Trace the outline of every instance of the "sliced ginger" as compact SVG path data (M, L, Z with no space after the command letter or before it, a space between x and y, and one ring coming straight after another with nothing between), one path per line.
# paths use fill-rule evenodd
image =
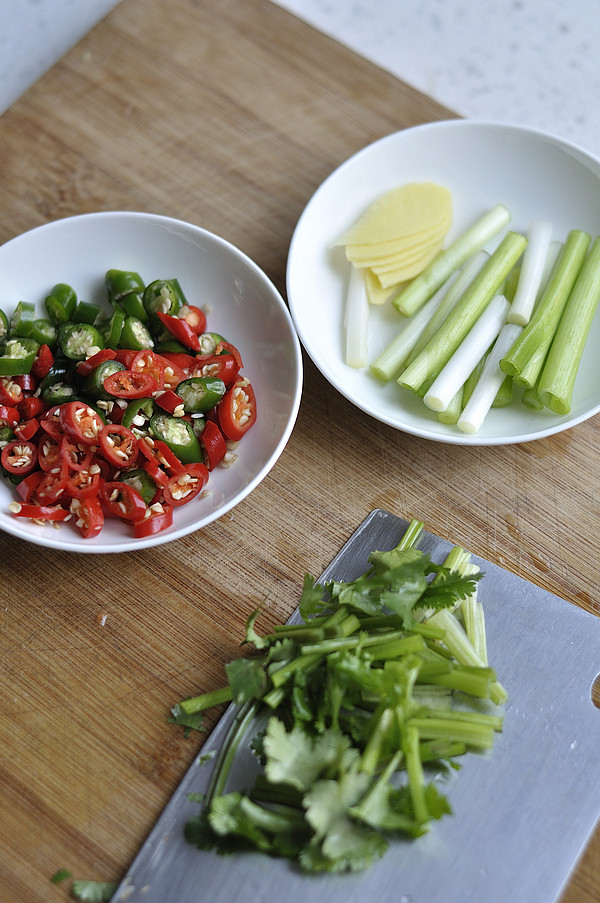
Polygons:
M356 266L363 268L372 288L369 295L373 303L376 296L380 299L391 292L393 287L418 275L436 255L441 248L452 221L452 197L448 188L429 182L413 182L388 191L375 201L337 243L345 246L346 258ZM382 292L376 292L377 283Z

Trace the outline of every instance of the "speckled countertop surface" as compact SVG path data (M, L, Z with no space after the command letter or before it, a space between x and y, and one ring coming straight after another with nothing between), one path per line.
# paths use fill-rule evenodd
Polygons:
M597 50L600 45L600 6L597 0L518 0L493 4L470 0L276 0L282 6L465 117L527 125L557 134L600 156L600 69ZM117 3L111 0L0 0L0 113L9 107L18 97Z

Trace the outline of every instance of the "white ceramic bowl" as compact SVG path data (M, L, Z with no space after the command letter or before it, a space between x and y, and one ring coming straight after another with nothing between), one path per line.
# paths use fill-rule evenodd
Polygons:
M600 233L600 161L583 150L549 134L525 128L488 122L453 120L424 125L390 135L363 149L332 173L315 193L299 220L290 246L287 274L288 301L301 342L317 367L336 389L361 410L398 430L446 443L469 445L488 445L526 442L568 429L600 411L600 371L596 349L600 342L600 314L595 318L577 378L571 413L562 417L549 412L533 413L516 401L506 408L492 409L479 432L472 437L438 421L435 414L394 382L382 385L366 370L354 370L344 364L342 348L342 322L349 267L342 249L331 247L372 201L387 190L411 181L432 181L447 186L453 194L454 218L447 245L479 216L499 202L508 207L512 216L508 229L525 232L533 221L551 221L555 238L563 240L570 229L584 229L594 237ZM371 310L369 330L369 355L372 360L395 335L403 320L389 305Z
M127 526L111 518L96 539L83 540L76 527L64 523L60 530L11 516L7 506L15 498L14 489L0 478L0 528L23 539L52 548L88 553L124 552L168 542L198 530L230 511L265 478L283 451L295 423L302 390L302 354L289 312L278 291L256 264L228 242L192 224L157 215L132 212L104 212L71 217L44 225L13 239L0 247L0 279L3 289L2 307L8 313L20 299L36 302L44 316L43 300L55 282L70 283L84 300L101 302L105 297L103 285L105 270L113 268L138 271L146 283L158 278L178 278L190 303L209 306L208 329L221 333L240 349L244 364L243 373L251 380L257 399L258 420L237 447L238 458L230 468L218 467L210 474L208 487L213 493L175 509L173 527L152 537L135 540Z

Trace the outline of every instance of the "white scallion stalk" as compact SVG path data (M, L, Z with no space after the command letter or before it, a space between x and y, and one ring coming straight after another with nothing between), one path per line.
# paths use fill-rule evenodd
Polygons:
M517 338L523 327L516 324L505 324L500 332L497 339L486 360L479 378L469 399L457 423L458 428L463 432L473 434L477 432L481 427L506 376L500 366L500 361Z
M490 302L434 381L424 396L425 405L435 411L445 411L457 391L464 383L479 361L496 338L506 321L506 317L510 306L504 295L496 295Z
M407 320L398 334L383 350L371 364L370 369L373 374L383 381L388 381L397 376L409 355L441 303L445 294L442 288L417 313Z
M547 222L537 222L532 224L528 232L528 244L522 258L519 278L514 298L508 316L509 323L525 326L529 321L533 310L540 286L544 277L546 261L548 256L552 238L552 225Z
M347 365L358 369L368 366L368 330L369 306L363 274L359 268L351 266L346 299L346 306L344 322L345 328L345 361Z
M499 204L488 211L454 241L447 249L443 251L427 266L423 272L409 283L391 303L405 316L410 316L428 300L455 270L461 267L473 254L484 246L486 242L496 235L510 221L510 213L504 205Z

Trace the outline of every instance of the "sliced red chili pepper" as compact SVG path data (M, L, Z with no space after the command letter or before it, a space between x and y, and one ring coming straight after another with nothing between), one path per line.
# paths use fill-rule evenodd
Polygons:
M29 474L20 481L15 488L18 495L22 501L28 503L37 501L37 489L44 475L44 471L36 470Z
M195 363L190 369L190 376L207 376L220 378L225 384L227 388L235 382L239 372L239 367L233 354L226 353L211 355L199 355Z
M30 396L24 398L19 405L19 410L23 419L37 418L48 409L48 405L40 397L34 396Z
M135 522L145 518L147 506L139 491L129 484L121 481L111 481L103 484L100 493L101 500L111 514L128 521Z
M164 367L164 389L176 389L180 382L186 379L187 375L186 371L177 363L161 355Z
M96 495L89 498L72 498L70 503L69 510L75 519L75 523L84 539L92 538L99 534L104 523L104 513L99 499Z
M200 351L200 343L198 335L185 320L175 316L158 311L157 316L163 325L175 339L185 346L195 351Z
M37 498L41 504L52 504L58 501L63 495L67 487L68 478L69 472L65 462L61 461L59 465L44 473L44 475L37 489Z
M184 372L184 379L186 371L197 363L198 358L194 355L183 352L177 352L163 351L160 355L162 358L174 364Z
M38 444L38 462L40 467L43 471L47 472L58 466L61 459L61 448L60 441L48 435L41 434Z
M203 334L206 330L207 318L203 310L197 306L186 304L177 313L178 318L183 319L196 334L199 335Z
M148 374L156 380L156 387L155 391L163 389L165 379L164 364L160 356L156 354L150 349L143 349L136 354L129 368L134 373L138 373Z
M173 507L160 503L153 503L147 510L149 513L143 519L138 521L133 524L133 533L135 538L143 538L157 533L171 526L173 521Z
M55 360L54 355L50 348L47 344L42 344L38 349L35 359L32 366L32 374L39 379L42 379L51 369Z
M108 360L112 360L116 358L117 354L115 350L109 348L105 348L100 350L86 359L80 362L76 365L76 369L79 375L83 377L87 376L93 372L100 364Z
M134 372L131 370L120 370L111 374L103 381L103 385L106 391L111 395L118 398L125 398L130 399L151 396L158 388L157 380L149 374L140 371Z
M138 352L137 350L129 349L116 349L115 360L124 365L127 370L131 369L131 365L134 359Z
M164 498L167 503L177 507L190 501L198 495L205 486L209 476L207 467L201 463L194 463L187 466L184 473L174 475L170 477L163 489Z
M147 437L142 437L139 441L139 449L147 460L153 461L160 467L165 468L168 473L182 473L185 469L181 462L174 453L164 441Z
M166 485L169 479L169 474L160 466L156 460L146 460L143 464L143 468L146 472L154 481L158 486L163 487Z
M15 381L13 377L8 376L0 377L0 404L11 406L16 406L23 400L24 396L22 389Z
M66 493L72 497L81 498L86 498L97 495L100 491L103 481L102 480L100 467L96 465L91 465L90 467L72 471L68 477L66 487Z
M10 508L13 516L41 520L47 520L51 521L56 520L63 521L69 517L69 511L59 505L50 505L20 504L19 510Z
M40 428L39 421L35 418L30 418L30 419L22 421L15 426L14 429L15 434L18 438L27 440L33 438Z
M218 406L218 414L220 427L226 438L233 441L239 441L255 422L257 413L255 395L252 387L247 379L238 379L234 385L227 391Z
M173 415L179 407L183 413L184 400L172 390L168 389L155 397L156 404L169 413Z
M138 439L132 431L121 424L107 424L101 430L99 436L99 445L106 460L114 466L123 469L132 465L138 456L139 444Z
M27 374L15 375L12 380L22 389L23 393L32 393L36 390L38 382L36 378L30 373Z
M12 430L21 420L20 414L16 407L0 404L0 427L8 427Z
M73 471L86 469L91 465L94 454L94 446L77 444L67 435L63 435L60 440L60 457L65 460L69 470Z
M219 355L225 352L233 355L236 361L236 362L240 371L243 367L242 357L240 352L235 345L223 339L218 342L218 343L215 349L215 354Z
M12 474L25 476L36 468L38 455L37 450L37 445L30 440L24 440L18 439L10 442L3 448L0 457L2 465L8 472Z
M212 471L224 457L227 451L225 439L218 425L212 421L207 421L199 437L203 451L205 463L209 471Z
M65 433L78 444L89 445L97 445L99 435L104 425L103 421L99 414L88 405L80 401L73 401L60 405L58 415L59 424Z

